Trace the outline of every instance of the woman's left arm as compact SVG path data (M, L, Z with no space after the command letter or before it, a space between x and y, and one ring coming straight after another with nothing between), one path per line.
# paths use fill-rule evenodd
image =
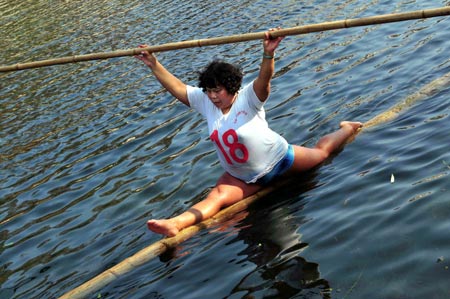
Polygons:
M270 29L268 33L267 31L263 42L263 48L264 50L261 64L260 69L258 76L255 80L253 86L255 92L259 100L262 102L266 101L270 93L270 82L272 78L274 71L274 59L275 51L281 41L285 37L270 38L270 32L281 29L279 28L275 29Z

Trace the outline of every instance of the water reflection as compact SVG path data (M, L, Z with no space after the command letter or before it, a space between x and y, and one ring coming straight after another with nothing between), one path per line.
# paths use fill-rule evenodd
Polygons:
M326 279L321 278L318 264L307 260L301 257L301 252L309 245L301 241L301 225L309 220L301 212L305 203L302 193L316 187L313 174L296 183L287 190L280 191L268 197L267 203L258 204L257 211L250 212L249 216L242 221L236 240L243 240L247 247L237 254L246 257L246 261L252 261L257 267L242 278L240 282L235 286L227 298L232 298L238 295L244 298L291 298L295 296L299 298L306 296L318 295L323 298L330 298L330 285ZM290 203L279 199L286 198L289 193ZM297 198L292 194L299 194Z
M301 226L309 220L303 210L307 201L307 192L315 188L319 185L316 181L316 172L312 172L299 178L295 178L285 186L262 199L246 211L236 214L233 218L206 231L175 248L164 253L159 259L162 263L157 268L158 275L162 275L181 288L187 282L181 281L183 274L177 273L181 264L185 268L189 268L192 283L211 279L212 273L204 273L205 269L219 268L222 276L234 272L236 267L245 269L238 280L230 277L230 281L223 281L221 294L227 294L224 298L309 298L317 296L321 298L331 298L331 292L330 283L320 275L319 264L308 260L301 256L304 249L308 247L308 243L302 242ZM153 298L160 282L148 282L148 277L142 285L147 285L149 298ZM138 271L147 274L154 269L155 265L147 265ZM128 286L135 283L135 279L127 278L120 281ZM183 293L186 298L195 298L186 286ZM200 240L209 244L207 250L199 244ZM114 290L115 286L109 286L106 291ZM203 261L202 266L198 267L199 261Z

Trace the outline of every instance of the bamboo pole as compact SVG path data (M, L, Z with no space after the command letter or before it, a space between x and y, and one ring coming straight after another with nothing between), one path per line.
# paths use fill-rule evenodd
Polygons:
M284 180L263 189L257 193L244 199L236 204L224 209L211 218L181 231L174 237L163 239L154 243L88 281L63 295L59 299L69 299L88 298L111 282L160 255L169 249L177 246L203 229L211 227L226 220L231 218L239 212L245 210L252 204L260 200L270 193L284 185L290 183L290 180ZM403 112L417 102L430 97L450 84L450 72L443 76L429 83L413 94L409 96L403 101L395 105L364 123L363 131L372 127L392 120L401 112Z
M231 206L222 210L213 217L202 222L184 229L177 234L176 236L160 240L145 248L95 277L81 285L63 295L58 299L78 299L89 298L96 292L108 284L139 266L160 255L169 249L174 248L186 240L190 238L203 229L211 227L218 223L221 223L231 218L239 212L247 209L253 203L281 186L286 184L290 180L283 180L271 185Z
M417 102L426 98L428 98L444 88L450 86L450 72L443 76L438 78L427 84L419 90L405 98L404 100L394 105L389 109L377 115L371 119L364 123L363 129L365 130L375 126L382 123L386 123L396 118L399 114L412 106Z
M145 50L152 52L159 52L175 50L187 48L199 47L242 42L263 39L266 32L251 33L196 40L191 40L152 46L145 48L137 48L126 50L120 50L109 52L103 52L71 56L25 63L19 63L7 66L0 66L0 72L7 72L63 64L128 56L136 55ZM372 25L435 17L450 15L450 6L445 7L399 13L388 14L362 18L341 20L288 28L269 33L273 37L296 35L347 28Z

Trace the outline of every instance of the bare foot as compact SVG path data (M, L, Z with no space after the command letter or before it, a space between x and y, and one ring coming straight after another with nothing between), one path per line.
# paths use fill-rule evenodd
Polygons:
M165 235L170 237L174 236L178 234L179 230L174 222L170 220L166 219L156 220L152 219L147 222L148 229L156 233Z
M353 134L356 133L362 128L363 124L360 122L353 122L347 121L343 121L340 123L340 127L343 128L351 128Z

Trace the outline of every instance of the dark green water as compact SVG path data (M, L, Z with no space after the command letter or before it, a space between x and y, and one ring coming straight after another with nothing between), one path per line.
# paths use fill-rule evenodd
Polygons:
M133 57L0 74L0 298L57 298L161 238L146 231L146 219L175 215L202 198L222 172L208 139L206 125L200 116L185 108L164 92L146 68ZM396 119L367 130L322 168L298 178L297 182L266 197L263 202L222 225L202 232L182 244L179 248L139 268L90 296L94 298L446 298L450 297L450 220L449 86L444 86L399 115ZM341 120L367 121L450 71L450 18L428 19L285 38L278 51L272 95L267 105L267 117L272 127L294 143L312 147L319 137L336 129ZM275 26L290 27L304 24L445 6L446 1L228 1L0 1L0 64L4 65L61 56L133 48L142 43L154 44L259 31ZM261 42L246 43L162 53L157 56L173 72L187 83L196 84L196 71L216 56L240 64L244 69L246 83L255 77L261 57Z

